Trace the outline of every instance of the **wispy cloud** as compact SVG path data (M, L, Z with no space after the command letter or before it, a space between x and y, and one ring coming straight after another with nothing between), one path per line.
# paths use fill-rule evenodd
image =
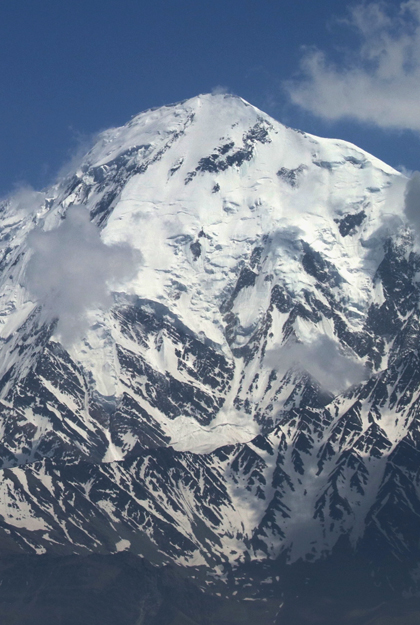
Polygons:
M82 335L87 325L86 312L93 307L106 307L112 304L110 292L113 282L128 278L138 269L140 259L127 245L107 246L102 242L99 231L95 225L90 222L88 209L80 206L75 206L68 209L66 216L58 228L46 232L40 229L33 230L27 239L32 252L25 276L25 285L31 294L43 307L50 321L58 317L57 331L64 345L69 345Z
M331 121L343 118L351 118L385 128L420 131L420 0L410 0L400 3L372 2L356 5L349 11L349 17L337 24L353 28L358 38L357 50L347 50L346 59L340 64L332 61L323 51L316 49L307 50L302 59L300 77L284 85L294 103L318 116Z
M340 392L352 385L361 382L367 375L366 368L360 363L353 360L342 352L336 342L326 336L320 336L309 344L297 343L286 346L279 350L270 350L266 356L266 364L284 373L292 366L298 366L306 371L319 382L323 388L335 394Z
M211 89L213 90L211 91L212 95L218 95L231 94L232 92L229 88L229 87L221 85L217 85Z
M417 242L420 238L420 172L414 172L407 183L405 193L405 203L404 208L407 219L412 226L416 234Z
M99 136L100 132L89 134L82 133L71 128L72 136L72 148L68 151L67 159L61 166L58 171L56 177L57 180L61 180L62 178L74 173L74 171L80 164L83 158L90 150Z
M16 185L12 193L1 201L5 202L12 208L13 212L22 211L25 213L33 213L40 208L45 200L45 193L43 192L34 190L32 186L26 183L21 183L20 185Z

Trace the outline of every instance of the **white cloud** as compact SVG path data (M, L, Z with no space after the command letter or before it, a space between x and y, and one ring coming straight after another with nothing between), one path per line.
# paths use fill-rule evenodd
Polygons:
M360 382L366 378L367 373L364 366L348 357L342 352L336 342L326 336L321 336L309 344L295 343L278 350L270 350L266 356L266 364L276 369L283 374L291 367L298 366L306 371L319 382L324 389L336 394L343 391L350 386Z
M139 255L126 245L106 246L101 239L99 230L89 219L89 212L85 207L75 206L68 209L66 216L58 228L45 232L39 229L32 230L28 238L29 246L33 252L27 267L24 284L31 294L42 306L50 320L58 318L57 332L65 345L69 345L82 335L87 325L86 312L93 307L108 307L113 303L110 293L113 282L128 278L135 274L140 262Z
M347 60L340 64L332 62L324 52L312 49L306 52L301 63L302 76L298 79L289 81L284 85L294 103L325 119L333 121L343 118L351 118L376 125L383 128L420 130L420 0L410 0L399 4L378 2L357 5L351 9L349 19L340 21L354 29L358 37L358 46L355 52L347 51Z

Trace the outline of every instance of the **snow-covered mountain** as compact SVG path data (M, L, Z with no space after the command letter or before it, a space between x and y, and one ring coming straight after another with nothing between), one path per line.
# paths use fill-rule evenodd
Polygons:
M400 560L409 556L413 570L419 555L420 492L419 487L419 258L404 213L405 176L355 146L339 140L321 139L284 126L241 99L230 95L205 95L139 114L125 126L104 132L73 172L42 193L21 192L0 204L0 426L1 430L0 543L4 550L56 554L113 553L127 549L157 563L171 561L184 566L209 566L222 574L224 566L284 557L287 562L320 560L346 539L354 550L383 551Z

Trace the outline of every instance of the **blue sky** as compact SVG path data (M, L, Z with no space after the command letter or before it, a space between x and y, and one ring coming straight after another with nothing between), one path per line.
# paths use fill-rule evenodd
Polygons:
M126 123L131 116L147 108L173 102L221 87L241 96L284 123L323 136L336 136L353 142L393 165L411 170L419 168L420 97L419 42L420 0L377 4L324 0L65 0L15 0L0 5L0 196L25 183L39 189L50 183L80 143L102 129Z

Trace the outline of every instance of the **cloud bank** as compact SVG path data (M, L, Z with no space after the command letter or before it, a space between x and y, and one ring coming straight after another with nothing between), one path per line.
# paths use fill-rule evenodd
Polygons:
M32 254L27 267L24 284L31 294L42 306L50 321L58 318L57 332L64 345L71 345L83 332L87 327L86 313L92 307L109 307L112 303L111 293L112 283L134 276L140 261L138 255L128 246L107 246L101 241L99 229L90 221L88 209L80 206L75 206L68 209L66 216L58 228L45 232L39 229L33 230L27 238Z
M351 118L376 125L383 128L420 131L420 0L410 0L400 3L371 2L357 5L350 9L349 18L341 23L351 27L358 37L358 48L352 52L348 50L347 61L340 65L330 60L324 52L314 49L306 52L301 63L301 78L283 84L294 103L322 118L333 121L343 118Z

